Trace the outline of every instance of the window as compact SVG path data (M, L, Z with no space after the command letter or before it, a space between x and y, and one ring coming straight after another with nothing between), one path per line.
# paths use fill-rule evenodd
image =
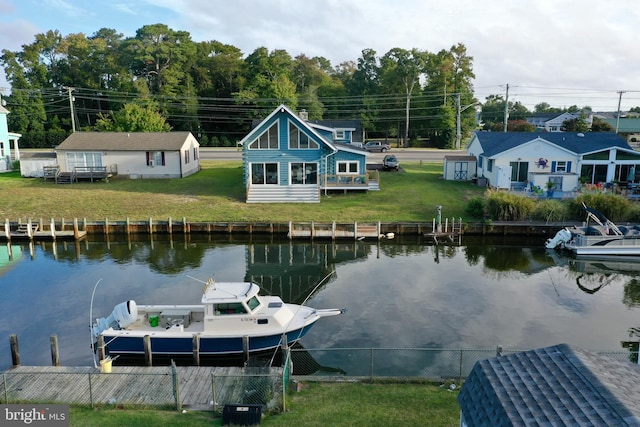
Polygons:
M488 159L487 162L487 170L488 172L492 172L494 160L492 159Z
M263 133L256 139L250 143L248 149L279 149L278 138L278 123L275 123Z
M344 140L345 138L345 131L343 130L336 130L335 133L335 138L337 139Z
M297 127L293 123L289 122L289 149L318 149L318 144L310 139L308 135L303 132Z
M317 163L290 163L290 174L291 178L290 180L291 184L297 185L312 184L317 184Z
M251 166L251 175L250 179L252 184L262 185L263 184L278 184L278 163L252 163Z
M571 172L571 162L569 161L558 161L552 163L552 172Z
M359 163L356 161L341 161L337 162L337 173L340 174L358 174L359 172Z
M102 153L82 152L71 152L66 154L67 164L68 170L72 170L76 167L95 166L102 166Z
M190 161L190 154L189 150L185 150L184 155L184 160L185 164L188 164Z
M162 151L158 151L154 152L146 152L146 162L147 166L164 166L165 164L165 153Z

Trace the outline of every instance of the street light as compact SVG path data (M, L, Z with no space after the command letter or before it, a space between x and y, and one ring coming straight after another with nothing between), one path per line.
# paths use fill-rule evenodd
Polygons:
M456 133L456 149L460 151L461 145L461 113L467 109L477 105L481 103L478 101L468 105L461 107L460 102L460 95L458 92L457 97L457 117L456 124L457 128Z

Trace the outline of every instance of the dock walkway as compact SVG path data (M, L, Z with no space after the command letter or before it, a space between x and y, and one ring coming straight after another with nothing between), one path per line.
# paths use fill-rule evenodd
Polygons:
M257 401L252 403L262 403L271 408L278 407L282 394L282 368L262 368L268 371L261 375L248 375L242 367L212 367L178 366L174 369L170 366L147 367L129 366L113 366L110 373L102 373L100 369L92 367L17 366L2 373L0 380L0 403L25 402L47 402L69 404L101 405L105 404L155 406L177 406L181 408L197 410L220 410L224 404L248 403L246 393L256 382L272 391L270 403ZM261 397L264 393L255 393ZM256 381L256 376L262 380Z

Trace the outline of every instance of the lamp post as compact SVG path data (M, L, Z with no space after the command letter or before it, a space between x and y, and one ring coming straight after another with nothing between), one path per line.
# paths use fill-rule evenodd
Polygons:
M457 106L456 129L456 149L460 151L461 145L461 113L467 109L476 105L481 102L475 102L471 104L461 107L460 95L458 92L457 97Z

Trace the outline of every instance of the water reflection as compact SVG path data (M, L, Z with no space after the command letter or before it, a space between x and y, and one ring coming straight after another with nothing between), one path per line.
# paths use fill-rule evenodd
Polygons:
M261 285L263 292L280 295L286 302L306 303L315 307L348 307L347 314L318 323L302 341L306 348L494 348L499 344L506 348L534 348L566 342L590 349L637 348L640 306L640 263L617 260L578 260L545 250L542 241L465 236L462 246L435 246L417 237L398 237L391 241L284 241L267 237L240 238L229 236L177 236L172 239L161 236L111 236L107 239L0 246L0 314L0 339L18 333L24 364L49 364L49 335L59 335L62 364L90 364L88 314L92 287L99 279L103 280L96 294L94 315L105 315L118 303L132 298L143 304L187 304L200 302L201 285L189 277L225 281L252 280ZM0 354L0 371L10 365L9 353ZM342 364L320 360L318 364L343 368ZM395 362L389 361L389 367L395 369Z

